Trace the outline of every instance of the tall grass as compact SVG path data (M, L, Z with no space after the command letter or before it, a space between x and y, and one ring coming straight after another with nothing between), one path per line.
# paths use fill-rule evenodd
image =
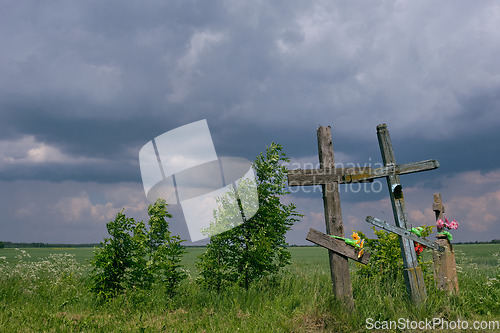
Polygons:
M415 307L408 300L403 281L385 281L379 277L368 279L352 274L353 292L356 304L354 309L349 309L333 297L326 250L319 248L291 248L293 263L281 274L268 277L254 284L247 290L237 287L218 293L201 289L194 281L197 275L194 265L195 257L202 249L190 250L185 259L189 277L180 286L177 295L170 298L160 284L148 292L134 292L123 294L108 302L99 303L88 290L87 279L88 265L78 262L73 255L58 254L39 258L33 261L27 256L30 251L23 253L19 251L5 259L1 259L5 252L0 252L0 332L248 332L308 332L317 331L340 332L366 332L366 318L377 320L397 320L402 317L411 320L421 320L439 317L448 320L500 320L500 255L500 245L469 245L456 248L460 290L459 295L451 295L434 289L432 285L427 286L428 298L423 306Z

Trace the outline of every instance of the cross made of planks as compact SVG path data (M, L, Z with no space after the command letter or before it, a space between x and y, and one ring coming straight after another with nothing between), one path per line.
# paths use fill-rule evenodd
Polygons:
M335 168L332 139L331 134L331 128L320 126L317 132L320 169L288 170L288 186L322 185L326 228L327 235L344 236L338 185L348 183L373 181L374 179L386 177L388 185L396 223L399 228L407 229L407 218L399 175L435 169L440 166L437 160L429 160L400 165L396 165L392 146L386 124L377 125L377 134L384 164L384 167L373 169L369 167L347 168ZM400 243L404 265L404 273L407 289L412 299L418 302L426 296L425 287L421 270L418 266L415 250L410 240L400 236ZM352 289L347 260L348 256L343 255L328 246L329 251L330 267L333 288L336 296L352 303Z
M391 172L386 176L393 212L395 222L397 227L406 231L402 234L395 231L399 229L390 230L398 234L403 261L404 275L407 291L413 302L419 304L427 297L425 285L421 267L419 267L416 252L412 241L416 241L432 248L443 250L438 246L433 246L429 241L426 245L425 241L415 239L408 230L408 220L402 188L398 172ZM387 167L394 167L395 171L409 165L422 165L427 164L428 165L413 172L422 171L435 169L439 167L439 162L435 160L413 163L400 166L396 165L392 144L386 124L377 125L377 135L384 165ZM376 219L368 217L366 221L373 223Z
M353 305L352 288L347 257L335 250L336 247L348 250L341 240L335 239L328 239L330 235L344 237L343 223L342 218L338 186L346 171L368 171L364 169L352 168L348 170L335 168L335 164L331 131L331 127L320 126L317 131L318 149L319 155L320 169L310 170L288 170L288 180L289 186L312 185L322 185L326 229L327 235L317 232L313 232L312 235L317 240L318 244L328 248L332 284L334 293L339 299L343 299L348 305Z

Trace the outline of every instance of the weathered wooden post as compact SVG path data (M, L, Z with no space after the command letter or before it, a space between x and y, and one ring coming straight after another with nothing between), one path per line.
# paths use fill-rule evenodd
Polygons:
M458 284L455 255L452 245L447 236L443 234L438 234L436 243L445 248L445 251L441 252L437 251L433 251L434 269L434 275L436 286L439 289L451 292L458 293L459 289ZM445 210L442 202L441 193L434 193L434 199L433 208L436 217L436 221L440 219L443 220L444 216L443 215ZM438 230L439 232L443 230Z

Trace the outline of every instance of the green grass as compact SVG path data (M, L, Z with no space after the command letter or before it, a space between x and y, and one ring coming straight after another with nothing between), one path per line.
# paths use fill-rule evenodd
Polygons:
M500 258L497 254L497 256L494 255L499 253L500 248L500 244L469 244L467 245L455 245L454 248L456 255L457 262L458 260L472 262L478 265L483 269L494 268Z
M366 332L365 321L368 317L377 320L397 320L403 318L422 320L438 317L448 320L500 320L500 244L482 245L455 245L459 276L460 294L450 295L427 285L428 299L422 307L415 307L407 299L403 281L388 282L377 278L369 279L354 275L356 268L352 266L353 294L357 304L354 310L347 308L332 296L327 250L317 247L289 248L292 255L292 265L282 274L267 278L254 284L247 290L235 287L219 294L200 289L194 281L197 275L195 265L196 257L203 252L204 248L190 248L182 261L191 276L181 284L177 295L170 299L159 286L146 294L134 293L122 295L107 303L99 303L88 290L85 277L88 270L86 260L92 256L92 248L58 249L25 249L31 257L23 257L25 264L17 266L13 263L20 252L12 249L0 249L0 257L6 257L9 265L3 265L0 261L0 300L0 332L255 332L309 332L316 331L339 332ZM77 265L67 256L56 256L47 261L48 254L64 254L73 254Z

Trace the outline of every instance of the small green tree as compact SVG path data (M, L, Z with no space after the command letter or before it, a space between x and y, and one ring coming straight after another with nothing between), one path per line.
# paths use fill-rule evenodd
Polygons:
M0 242L0 249L2 249L6 246L5 245L1 240Z
M89 262L92 266L91 277L91 290L95 292L99 297L107 298L128 287L135 284L135 277L142 279L140 276L145 270L146 265L144 259L144 254L138 240L143 238L142 225L135 222L132 218L128 218L124 215L123 210L116 215L114 220L107 223L106 227L110 237L101 242L100 247L95 249L94 256Z
M177 235L173 236L169 230L169 225L166 218L170 218L173 216L167 212L167 205L164 199L159 199L154 205L150 205L148 209L148 214L150 218L148 223L149 229L147 236L149 255L148 267L153 276L154 280L163 283L166 287L167 291L172 294L179 283L186 275L182 268L180 263L182 255L186 252L184 248L181 244L183 240Z
M249 219L244 218L243 223L225 232L211 237L205 253L200 256L197 264L200 274L198 281L205 287L219 290L229 285L237 284L248 289L251 282L269 274L277 272L283 267L290 263L290 253L286 248L287 244L285 237L286 233L301 215L296 212L296 207L292 204L286 205L281 202L281 197L289 193L285 190L287 168L282 164L289 161L279 144L272 143L266 149L266 154L258 155L253 165L256 172L258 199L260 205L255 215ZM234 215L234 209L241 210L241 201L236 202L223 197L218 200L222 205L221 210L215 213L217 219L229 218Z
M92 268L90 279L90 289L103 298L109 298L124 290L143 290L149 288L154 281L165 283L168 291L172 293L177 285L185 276L180 266L180 258L184 251L179 236L172 236L168 229L169 225L165 219L172 216L167 212L165 200L159 198L154 205L150 205L148 209L149 219L149 231L143 222L137 222L131 218L127 218L122 211L116 215L115 219L107 224L107 228L109 235L94 252L94 256L90 261Z

